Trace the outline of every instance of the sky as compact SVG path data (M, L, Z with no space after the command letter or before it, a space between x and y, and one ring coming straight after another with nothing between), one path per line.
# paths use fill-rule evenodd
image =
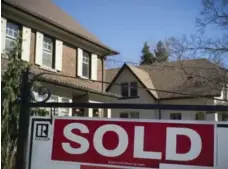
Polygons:
M96 35L103 43L120 52L120 55L109 58L120 61L133 62L138 63L141 55L141 50L145 41L153 48L159 40L164 40L170 37L180 37L185 34L188 35L192 34L196 32L195 18L199 14L202 7L200 0L53 0L56 4L75 19L90 32ZM110 63L118 66L124 63Z

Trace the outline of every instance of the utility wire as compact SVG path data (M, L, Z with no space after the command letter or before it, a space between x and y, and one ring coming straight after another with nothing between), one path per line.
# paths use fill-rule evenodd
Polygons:
M108 62L119 63L125 63L134 65L138 66L153 67L170 67L168 68L172 67L175 68L173 67L178 67L178 68L181 66L174 65L166 65L172 63L176 63L180 62L180 65L184 62L183 61L171 62L161 62L163 63L155 62L154 64L146 65L140 65L140 63L125 61L110 59L106 59L108 60L104 60ZM183 65L180 67L187 68L202 69L212 69L221 70L225 70L225 68L222 68L218 66L218 68L209 67L205 67L191 66L183 66ZM189 60L184 60L187 61Z
M210 82L214 82L220 84L221 84L221 83L214 79L212 79L208 77L198 74L196 74L201 72L198 72L188 73L189 72L185 69L205 69L205 71L208 70L217 70L216 72L212 72L217 74L222 72L218 72L222 70L223 76L219 76L222 77L224 76L224 79L227 79L226 76L228 77L228 70L219 67L215 68L209 67L211 68L206 67L202 67L188 66L183 66L181 60L180 63L177 65L166 65L170 63L170 62L161 63L146 65L142 65L139 68L145 71L144 69L146 66L146 72L148 72L148 70L155 70L154 67L158 68L160 70L165 70L165 68L179 68L177 69L171 69L174 70L180 74L189 75L187 76L202 77L205 81L206 79L206 83L210 81ZM106 61L111 61L111 62L132 64L138 67L140 64L139 63L131 62L118 61L118 60L107 59ZM228 80L224 80L224 84L222 82L222 86L223 85L227 83ZM228 88L228 86L225 85L224 88ZM115 69L121 69L119 68L112 68ZM147 79L150 80L152 79Z
M205 98L213 100L223 101L228 102L228 100L220 99L216 98L212 98L209 96L204 96L189 94L188 93L176 92L164 90L149 88L141 87L137 87L137 89L149 91L154 91L167 93L180 95L192 97L197 98ZM105 81L95 80L89 80L87 81L97 82L95 83L111 84L119 86L123 85L119 83L114 83ZM51 75L70 78L76 79L75 78L74 76L63 75L52 73L40 73L43 75ZM38 76L40 77L36 79L39 80L39 78L42 78L42 76Z

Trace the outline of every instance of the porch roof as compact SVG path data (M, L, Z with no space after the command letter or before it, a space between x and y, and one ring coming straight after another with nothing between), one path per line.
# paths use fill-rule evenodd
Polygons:
M121 95L120 95L113 93L107 92L97 89L94 87L89 87L96 85L93 83L99 83L97 82L81 82L84 81L80 79L58 74L53 72L54 73L52 73L38 69L38 68L32 66L30 69L30 71L33 75L37 75L41 73L43 73L37 79L37 81L49 83L56 85L58 85L64 87L71 88L79 90L86 91L97 94L105 96L117 98L121 98Z

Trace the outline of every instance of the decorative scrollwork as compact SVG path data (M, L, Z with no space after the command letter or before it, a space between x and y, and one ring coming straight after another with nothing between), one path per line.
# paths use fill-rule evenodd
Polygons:
M37 95L34 94L34 90L32 89L30 90L30 94L31 98L33 101L43 103L41 102L46 102L50 99L51 95L51 93L50 89L44 86L40 86L36 88L37 94Z
M48 87L41 85L37 85L39 84L35 83L38 78L42 75L46 73L41 73L39 74L38 74L32 77L31 81L30 82L30 96L32 100L32 101L42 103L46 102L50 99L51 95L51 91Z

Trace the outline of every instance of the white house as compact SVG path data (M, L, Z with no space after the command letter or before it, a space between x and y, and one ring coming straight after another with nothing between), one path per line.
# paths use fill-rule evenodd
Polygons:
M227 104L228 93L225 84L227 84L227 79L228 75L227 70L221 68L205 59L197 59L193 60L190 60L174 62L162 63L154 65L132 66L133 65L124 64L121 68L113 69L108 69L106 72L106 81L110 82L105 91L123 95L122 98L117 102L124 103L140 103L163 104L204 105ZM129 118L164 119L205 120L228 120L228 115L224 113L210 112L182 111L140 110L112 110L112 117ZM225 101L219 101L221 100L227 100Z

